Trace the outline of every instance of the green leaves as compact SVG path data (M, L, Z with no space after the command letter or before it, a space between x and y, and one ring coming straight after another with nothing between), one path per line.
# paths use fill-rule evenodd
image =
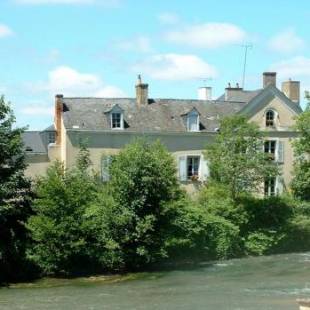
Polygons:
M260 188L265 178L278 175L278 167L271 161L266 160L266 156L263 150L263 137L257 125L248 122L246 118L242 116L234 116L223 119L220 126L220 132L215 139L215 143L211 144L205 152L205 154L210 164L211 179L227 186L232 198L236 198L240 193L258 191Z
M299 133L299 138L293 143L295 155L294 170L294 177L291 185L294 194L297 198L305 200L310 201L310 112L309 108L298 116L296 123L296 128Z
M10 279L17 279L22 271L23 266L25 262L25 244L28 236L24 226L24 223L32 212L30 204L32 195L29 181L24 176L24 169L26 168L25 157L21 135L24 129L20 128L14 128L14 123L15 119L9 103L6 103L2 95L0 98L0 282Z

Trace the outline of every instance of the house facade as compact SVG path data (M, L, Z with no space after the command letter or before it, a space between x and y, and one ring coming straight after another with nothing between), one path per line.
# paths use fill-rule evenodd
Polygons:
M246 115L250 122L256 122L265 135L265 142L264 149L280 168L281 176L265 183L264 189L265 195L274 195L288 189L292 176L294 156L291 142L297 135L293 128L296 116L302 112L300 105L300 82L290 80L282 83L281 90L276 87L276 72L264 72L262 89L250 91L242 89L238 84L234 87L230 85L225 89L225 93L216 100L211 99L211 88L205 87L199 89L199 99L195 100L179 99L149 99L148 84L143 83L139 77L136 86L136 98L72 98L61 95L55 95L55 111L54 124L41 132L35 131L25 132L23 137L26 149L28 166L26 174L33 178L40 175L44 175L49 165L56 159L62 161L67 168L74 165L81 141L86 143L89 149L93 168L99 172L104 180L109 180L108 167L112 156L116 154L127 144L139 137L153 141L160 140L174 156L180 182L190 191L194 191L197 186L206 181L209 175L208 163L203 154L207 146L214 141L214 137L218 134L220 118L236 114Z

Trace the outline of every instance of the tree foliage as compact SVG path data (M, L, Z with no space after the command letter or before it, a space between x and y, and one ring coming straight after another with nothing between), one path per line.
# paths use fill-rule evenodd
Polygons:
M18 278L24 267L24 253L27 236L24 224L31 212L31 195L30 182L24 176L24 171L26 167L24 151L21 135L24 129L22 128L14 128L15 119L9 103L6 103L3 95L0 99L0 282L5 280Z
M86 208L90 205L96 196L97 191L95 179L87 172L88 155L83 148L78 157L78 167L69 170L64 168L63 164L59 162L55 162L47 171L47 175L38 179L35 185L36 198L33 206L35 213L29 220L27 226L31 233L33 241L32 247L28 250L28 257L38 265L45 274L54 273L64 273L77 272L79 268L84 269L91 260L88 255L88 250L86 237L84 216Z
M294 143L295 160L294 167L294 178L292 184L292 188L294 195L298 198L310 201L310 111L309 106L303 113L298 116L296 123L296 128L299 133L299 137ZM307 100L310 100L309 96Z
M106 254L116 264L110 267L117 269L135 269L155 261L167 255L164 246L164 237L170 220L167 203L178 199L181 193L177 179L174 159L160 143L149 143L143 140L139 140L125 147L113 160L110 168L111 178L109 189L113 202L106 207L106 195L101 196L103 203L98 202L99 209L97 209L102 215L101 219L102 235L103 246L106 250L102 258L107 264Z
M216 137L214 143L209 146L205 153L210 165L211 179L219 183L226 185L231 195L234 200L241 192L248 192L259 191L265 178L276 176L278 172L277 166L272 161L267 159L263 149L263 136L256 124L248 122L246 118L242 116L225 117L220 124L220 132Z

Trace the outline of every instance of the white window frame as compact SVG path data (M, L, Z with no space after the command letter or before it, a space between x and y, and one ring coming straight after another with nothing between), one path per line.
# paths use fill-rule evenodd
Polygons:
M275 178L270 178L269 180L265 180L264 185L264 196L267 197L272 197L277 195L278 194L277 191L277 177L273 177ZM273 192L272 189L269 183L272 179L274 183L273 184L274 188ZM268 187L266 192L266 190L266 182L268 182Z
M275 142L274 155L273 161L277 161L277 157L278 157L277 153L278 153L277 149L278 147L278 143L277 139L268 139L264 141L264 153L267 154L273 154L269 151L271 150L270 146L271 142ZM265 150L265 144L267 143L269 144L268 151L267 153Z
M110 126L112 130L123 130L124 128L124 118L122 109L121 109L117 106L113 108L110 112ZM118 127L113 127L113 115L116 115L114 114L119 114L120 116L120 126Z
M284 149L285 145L284 141L282 141L278 138L273 138L269 139L266 139L264 142L264 151L266 154L265 149L265 142L275 141L275 150L274 157L273 161L279 163L284 163L285 150Z
M201 160L201 156L199 155L189 155L191 156L187 156L186 161L186 170L187 180L199 179L200 170ZM192 171L190 176L189 171L190 160L191 161L195 161L193 160L198 160L197 172L196 174L193 168L194 166L192 163Z
M199 114L195 109L193 110L187 114L187 131L192 132L199 132L200 130L199 126L200 124L200 119ZM196 117L196 129L194 130L191 129L190 125L191 125L190 121L190 117L191 119L192 117Z
M48 144L55 143L56 139L56 132L54 131L49 131L48 134L47 140L48 138ZM53 139L50 138L53 137Z
M178 173L180 182L189 182L194 181L188 174L188 164L189 158L197 157L199 158L198 169L197 177L197 181L202 181L200 182L206 181L209 176L210 172L209 169L208 162L202 154L197 154L193 153L195 154L190 154L182 155L178 156Z
M278 112L275 110L271 108L269 108L265 110L264 117L264 124L265 128L276 128L277 126L278 116ZM274 117L273 120L273 125L267 126L267 113L269 112L273 112Z

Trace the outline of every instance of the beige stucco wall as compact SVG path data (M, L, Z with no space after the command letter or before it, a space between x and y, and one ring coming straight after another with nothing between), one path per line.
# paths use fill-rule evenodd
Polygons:
M284 163L279 165L286 188L289 189L289 186L292 179L292 175L294 158L294 154L292 144L292 142L295 138L296 133L295 133L293 128L297 114L292 110L277 97L272 99L269 104L252 116L249 121L257 123L262 131L266 133L266 140L271 140L282 141L284 146ZM277 115L276 124L275 128L266 128L265 123L265 112L270 109L275 111Z
M27 169L26 167L25 173L26 177L28 177L32 179L34 179L39 176L45 175L47 169L50 163L47 156L46 155L38 154L27 155L26 159Z

